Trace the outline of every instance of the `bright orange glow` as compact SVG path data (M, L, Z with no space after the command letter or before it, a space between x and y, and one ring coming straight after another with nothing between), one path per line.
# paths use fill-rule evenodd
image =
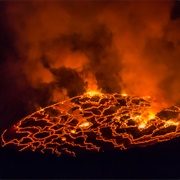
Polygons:
M92 96L98 95L99 96L103 94L97 91L90 91L86 93L87 95Z
M75 134L77 132L75 130L71 130L71 133Z
M121 94L103 94L95 91L93 91L50 106L49 106L30 115L21 120L14 126L4 131L2 135L2 145L5 146L12 145L17 147L19 151L27 149L34 151L40 151L43 153L50 150L58 155L65 153L75 156L78 152L78 148L91 151L105 151L107 146L109 148L127 149L136 146L150 145L159 142L166 141L174 137L180 136L180 127L179 120L180 108L175 106L163 110L156 114L151 110L151 101L145 97L130 96Z
M154 119L155 118L155 114L150 112L148 116L149 121L150 119Z
M80 127L87 127L91 124L88 122L83 122L83 123L78 126Z
M66 138L64 137L61 138L62 141L66 141Z
M125 93L120 94L123 96L127 96L127 94Z
M142 122L138 127L140 129L141 129L145 128L146 124L147 123Z
M172 120L167 120L169 121L166 121L164 126L166 127L169 126L173 125L178 126L179 124L179 122L176 122Z

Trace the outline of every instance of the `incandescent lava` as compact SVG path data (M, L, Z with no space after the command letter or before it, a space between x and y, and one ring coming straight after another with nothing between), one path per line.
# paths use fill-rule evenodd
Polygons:
M147 96L148 97L129 96L125 94L105 94L94 92L90 92L44 108L22 119L15 125L10 128L5 130L2 135L2 146L13 147L20 151L26 150L39 151L43 153L47 152L54 153L58 155L66 153L70 154L74 156L82 152L88 151L98 151L102 152L117 149L121 150L138 146L145 146L168 140L180 136L180 124L179 120L180 108L176 106L164 109L158 113L154 114L151 107L151 98Z

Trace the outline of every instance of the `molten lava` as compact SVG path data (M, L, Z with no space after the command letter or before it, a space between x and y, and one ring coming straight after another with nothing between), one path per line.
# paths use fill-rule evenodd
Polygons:
M180 125L179 121L180 107L175 106L165 109L158 113L154 114L151 107L151 101L150 97L129 96L125 94L105 94L93 92L89 92L82 95L74 97L70 99L44 108L26 117L10 128L4 131L2 135L2 146L12 146L16 148L20 151L28 149L33 151L48 152L55 153L59 155L63 153L67 153L74 156L83 151L106 151L116 149L121 149L121 150L137 146L144 146L153 144L171 139L180 135Z

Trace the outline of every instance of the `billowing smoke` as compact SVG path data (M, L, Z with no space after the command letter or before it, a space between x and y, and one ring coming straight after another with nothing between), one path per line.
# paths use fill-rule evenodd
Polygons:
M180 99L180 73L179 69L180 63L180 36L179 31L180 27L179 10L179 4L172 1L101 1L97 2L93 1L16 1L1 2L0 16L1 28L0 42L1 46L1 65L0 69L1 77L1 98L3 103L0 107L1 114L1 118L10 119L23 116L38 107L43 107L58 101L81 94L87 91L96 90L109 93L118 92L124 92L128 94L143 95L149 95L162 102L163 106L167 103L178 103ZM13 111L14 115L6 115ZM23 109L26 113L21 113Z

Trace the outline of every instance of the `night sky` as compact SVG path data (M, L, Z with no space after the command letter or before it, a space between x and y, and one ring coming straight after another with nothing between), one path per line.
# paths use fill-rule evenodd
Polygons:
M1 102L0 107L0 134L7 128L14 124L20 119L42 107L55 103L68 97L72 97L84 93L89 84L97 85L103 92L111 93L114 92L121 92L122 88L127 86L127 91L132 92L133 89L136 92L140 91L136 84L139 82L139 86L144 83L146 87L151 87L156 84L152 89L143 92L158 96L161 92L164 97L168 97L170 102L178 103L180 98L179 92L180 88L179 82L180 78L179 68L180 26L180 5L179 1L170 1L163 3L160 12L160 19L156 21L156 17L150 10L146 13L147 18L142 15L146 10L141 12L141 8L147 8L146 4L133 7L134 11L129 8L124 1L120 1L112 3L99 1L94 4L91 1L88 5L81 1L76 4L71 3L67 4L62 1L58 1L60 10L55 8L56 4L48 7L48 4L42 2L38 4L32 1L25 2L17 1L0 1L0 98ZM11 178L94 178L180 178L179 164L180 158L180 139L177 138L152 146L141 148L136 148L124 151L116 151L105 153L88 153L76 158L67 156L59 157L28 152L17 152L13 150L4 148L0 148L0 179ZM134 80L132 84L131 67L132 64L133 69L134 77L139 77L139 69L133 67L136 63L141 64L145 77L149 77L152 81L146 80L142 78L138 81ZM122 12L125 17L128 13L129 24L123 29L126 24L126 17L122 18L122 28L116 25ZM59 49L62 49L62 55L67 61L52 61L58 57ZM141 38L138 50L133 49L138 41L133 37ZM131 57L135 57L134 61L127 62L125 57ZM127 28L127 43L123 36ZM160 1L153 1L152 9ZM78 58L78 63L73 63L73 57ZM132 54L125 54L128 49L132 50ZM52 20L58 15L59 21ZM147 62L142 61L143 57L147 58ZM98 16L101 23L95 21ZM148 28L152 28L152 37ZM128 72L130 72L128 77L123 75ZM160 54L162 60L155 54ZM160 74L159 69L165 70ZM64 22L64 18L71 19ZM134 27L131 33L131 24ZM40 19L36 23L36 17ZM152 26L147 25L149 21ZM122 29L120 33L117 28ZM158 11L156 7L155 15ZM85 23L80 28L81 23ZM57 22L61 21L60 26ZM162 73L166 74L165 78ZM74 20L72 18L75 13ZM85 22L89 21L89 25ZM138 56L141 60L137 60ZM55 26L56 22L58 27Z

